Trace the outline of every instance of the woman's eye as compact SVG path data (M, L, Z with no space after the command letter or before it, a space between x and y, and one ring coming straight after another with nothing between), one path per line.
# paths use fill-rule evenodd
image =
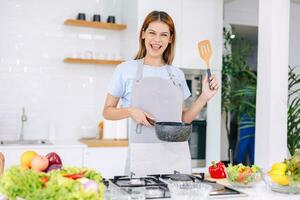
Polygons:
M149 34L154 35L156 34L153 32L149 32Z

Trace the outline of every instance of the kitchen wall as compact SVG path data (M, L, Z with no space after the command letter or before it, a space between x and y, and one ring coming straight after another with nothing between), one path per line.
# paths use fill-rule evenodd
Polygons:
M225 0L224 9L224 19L225 23L230 24L234 24L254 26L258 26L258 6L259 0ZM296 1L291 1L290 14L290 29L289 58L289 62L291 66L300 65L300 59L299 55L300 49L300 37L299 39L300 31L300 5L299 1L295 2ZM298 72L300 73L300 67L297 68Z
M84 52L88 51L97 52L105 57L122 56L120 52L120 39L122 32L114 31L67 26L63 25L64 19L75 18L78 12L83 12L87 14L87 21L91 18L93 14L101 14L102 20L106 19L108 15L116 15L116 22L122 22L121 15L121 0L46 0L42 1L36 0L1 0L0 5L0 23L1 27L0 40L0 139L16 139L20 131L21 119L21 110L24 106L28 120L25 124L25 138L47 138L49 131L56 134L56 139L75 139L85 135L96 135L98 122L102 117L102 107L108 84L114 68L110 66L75 64L67 64L62 61L66 57L75 55L85 56Z

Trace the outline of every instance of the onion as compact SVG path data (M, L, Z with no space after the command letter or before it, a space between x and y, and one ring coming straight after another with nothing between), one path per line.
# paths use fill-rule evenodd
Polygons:
M96 193L98 192L99 187L97 183L98 182L92 181L94 180L90 180L84 184L85 190L88 191L92 191Z
M62 166L61 164L53 164L49 166L46 171L47 173L53 170L59 170L63 167Z
M84 177L77 180L79 181L79 182L84 185L85 184L91 180L89 179Z

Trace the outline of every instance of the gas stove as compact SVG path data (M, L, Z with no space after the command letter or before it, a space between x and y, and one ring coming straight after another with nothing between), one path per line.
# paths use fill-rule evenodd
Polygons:
M147 176L145 177L138 177L120 176L116 176L112 179L110 179L111 182L115 184L115 185L128 193L129 195L136 190L140 188L143 188L145 193L145 198L148 199L157 199L170 198L170 193L167 184L158 178L154 177Z
M220 197L226 197L247 196L246 194L232 188L219 184L214 181L206 180L204 177L204 173L195 174L191 175L187 174L182 174L175 171L174 174L156 174L148 175L144 177L122 176L116 176L112 179L109 180L119 188L126 192L130 195L134 191L141 188L144 190L146 200L147 199L159 199L170 198L170 192L168 188L168 184L178 181L184 181L201 182L212 186L213 188L212 193L211 191L210 196L215 198Z

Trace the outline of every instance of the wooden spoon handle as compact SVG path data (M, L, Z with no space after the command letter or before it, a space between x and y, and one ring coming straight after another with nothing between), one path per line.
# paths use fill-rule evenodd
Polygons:
M209 68L208 67L207 71L208 77L209 87L212 91L211 85L210 87L211 79L210 81L211 76L211 72Z

